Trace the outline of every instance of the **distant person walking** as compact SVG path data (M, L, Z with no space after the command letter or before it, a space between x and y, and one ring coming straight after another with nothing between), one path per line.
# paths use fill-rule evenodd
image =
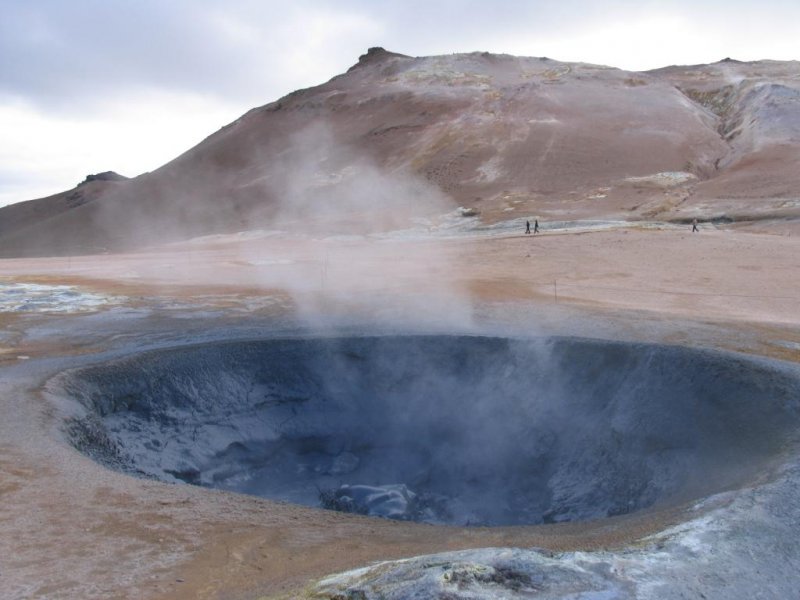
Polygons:
M698 232L699 230L697 226L697 219L695 218L692 223L692 232Z
M538 219L535 219L534 228L534 234L539 233L539 226Z
M526 220L526 229L525 233L528 234L532 233L531 232L530 221L528 220Z

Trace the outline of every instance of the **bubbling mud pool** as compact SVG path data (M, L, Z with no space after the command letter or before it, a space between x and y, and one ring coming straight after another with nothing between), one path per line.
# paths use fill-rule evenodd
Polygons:
M774 464L793 441L800 416L800 379L791 367L735 355L677 347L567 338L519 339L472 336L382 336L371 337L273 339L223 342L152 351L62 373L50 383L78 409L66 424L73 445L107 466L162 480L219 488L307 505L394 518L446 524L511 525L595 519L693 499L745 484Z

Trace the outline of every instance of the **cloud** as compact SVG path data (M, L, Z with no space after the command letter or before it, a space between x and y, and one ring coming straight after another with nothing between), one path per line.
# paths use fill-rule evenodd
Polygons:
M757 8L754 4L743 4L738 11L732 6L705 6L694 7L687 3L672 2L655 5L643 3L625 10L612 10L589 21L575 22L532 39L526 36L494 36L488 43L493 47L503 47L510 53L522 55L545 55L565 61L589 62L633 70L647 70L675 64L698 64L715 62L728 56L741 60L758 60L762 59L791 60L800 57L794 41L800 33L800 6L785 8L785 23L775 19L775 14Z
M67 3L55 0L4 5L0 28L0 95L22 99L45 109L78 112L102 109L109 96L116 97L123 91L163 90L211 96L220 101L262 104L297 88L321 82L352 64L357 56L349 47L380 35L380 27L368 17L312 2L285 3L236 1L225 4L203 0L112 2L101 0L79 0Z
M115 170L127 176L134 176L160 166L199 142L215 130L239 116L238 110L198 95L158 92L130 95L91 118L59 114L49 115L21 102L0 104L0 206L11 202L39 197L63 191L79 183L87 174L108 170Z

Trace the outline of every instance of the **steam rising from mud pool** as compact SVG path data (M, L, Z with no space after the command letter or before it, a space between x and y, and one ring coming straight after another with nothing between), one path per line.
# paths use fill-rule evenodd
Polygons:
M403 519L452 524L503 525L594 519L695 498L745 483L777 458L797 428L800 383L793 373L781 367L726 354L675 347L565 338L527 340L468 336L387 336L222 342L154 351L61 374L56 382L63 393L78 401L81 411L68 427L74 445L107 465L167 481L182 481L302 504Z

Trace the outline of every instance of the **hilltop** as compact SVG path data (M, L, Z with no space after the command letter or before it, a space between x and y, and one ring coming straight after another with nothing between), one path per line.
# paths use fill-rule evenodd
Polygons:
M800 68L800 63L765 61L744 63L728 59L710 65L676 66L636 73L599 65L484 53L414 58L373 47L346 72L321 85L296 92L252 110L161 168L133 179L97 178L65 193L0 209L0 256L84 253L126 248L208 234L260 228L354 233L401 228L414 220L466 207L487 223L528 215L561 220L594 218L685 222L695 218L729 223L800 216Z

